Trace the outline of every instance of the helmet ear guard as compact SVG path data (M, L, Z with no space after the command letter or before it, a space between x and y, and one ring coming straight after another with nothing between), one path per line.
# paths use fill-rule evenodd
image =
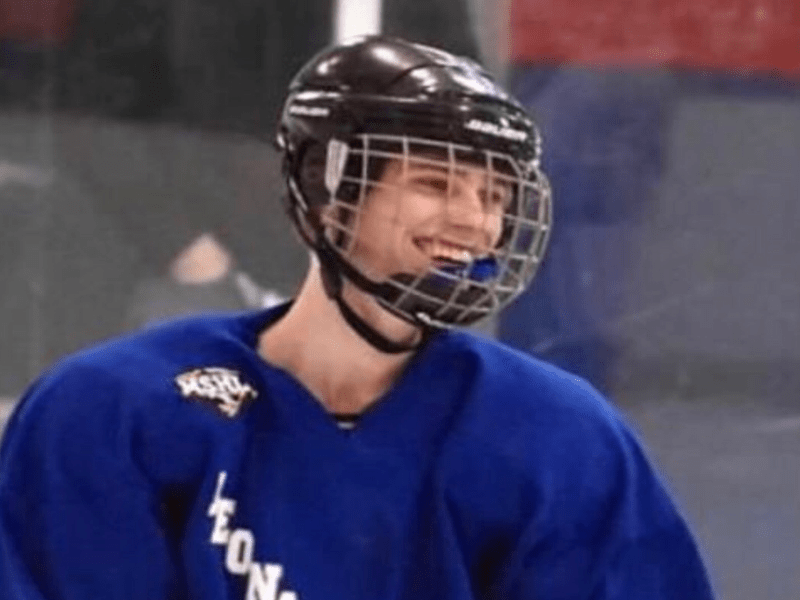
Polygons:
M348 145L344 142L333 138L328 141L325 168L324 181L326 189L331 196L335 195L341 182L347 161L348 155Z

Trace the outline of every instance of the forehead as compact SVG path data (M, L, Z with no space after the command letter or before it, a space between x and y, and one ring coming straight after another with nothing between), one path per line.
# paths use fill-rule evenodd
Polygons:
M416 166L429 165L437 166L443 164L450 168L454 165L471 170L482 169L512 176L518 174L514 162L510 156L482 149L474 148L445 141L427 140L407 138L369 136L369 140L359 139L354 147L350 148L358 154L386 160L395 160L400 159Z
M493 156L479 151L461 152L418 152L390 159L392 169L398 175L404 173L413 174L417 173L438 174L443 176L478 177L485 179L490 176L497 180L509 180L515 175L513 166L508 159L500 156Z

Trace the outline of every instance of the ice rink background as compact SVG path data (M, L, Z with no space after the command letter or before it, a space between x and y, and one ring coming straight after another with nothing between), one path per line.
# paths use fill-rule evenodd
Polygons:
M601 331L619 350L610 396L627 413L662 468L702 543L722 600L800 599L800 254L800 83L766 73L703 74L705 84L679 72L664 143L665 165L654 196L635 219L585 225L601 240L624 239L630 252L619 270L589 272L587 277L624 286L624 301L601 322ZM140 299L165 286L163 276L170 258L197 234L211 230L236 257L237 266L261 287L289 296L305 268L305 253L288 228L279 200L278 160L267 141L272 122L261 109L275 104L288 68L319 35L330 15L303 5L293 27L258 49L260 58L239 41L264 35L233 21L185 14L172 56L177 59L172 99L164 95L159 106L137 103L144 88L157 84L131 73L124 60L154 65L165 59L159 54L135 54L159 32L144 17L125 48L94 36L92 43L57 54L29 45L3 46L0 85L0 333L0 424L6 421L20 392L34 376L64 354L130 327L127 317ZM447 0L408 2L388 6L395 30L476 52L456 14L467 15L465 4ZM230 298L215 293L186 299L186 310ZM222 31L205 45L199 37L204 18ZM101 25L115 3L93 2ZM468 4L472 15L487 14L485 5L476 0ZM436 31L436 11L451 17ZM239 10L255 10L256 2L238 2ZM503 68L503 56L491 56L491 63Z
M730 600L783 599L800 597L800 416L800 289L795 275L800 271L797 191L800 187L800 113L796 101L703 99L685 102L679 109L670 144L671 163L656 204L638 228L630 231L642 241L629 312L608 326L625 347L615 398L636 425L682 504L704 548L722 599ZM143 128L114 123L69 121L48 134L63 141L63 151L52 153L52 175L38 189L38 202L87 201L71 165L93 168L122 202L135 203L137 194L150 194L153 177L176 152L191 162L186 171L204 171L224 189L229 176L218 159L241 154L246 165L259 158L264 149L249 142L200 136L159 127ZM77 233L67 237L77 269L63 280L48 278L47 298L37 308L36 295L29 292L23 323L45 318L70 320L59 330L74 337L48 342L49 328L22 329L14 345L3 344L2 361L24 372L46 360L33 351L78 346L101 334L103 322L97 302L110 283L94 279L93 262L82 249L85 239ZM288 294L306 257L285 229L282 215L274 211L262 224L267 233L262 276ZM31 163L19 141L33 141L43 124L35 117L2 115L0 119L6 161ZM14 403L9 391L0 406L0 419L6 419ZM58 218L48 226L57 229L87 227ZM274 185L267 175L260 172L248 186ZM161 184L180 189L186 179L174 173L175 180ZM47 314L51 294L58 305L56 314ZM44 264L67 258L43 256ZM102 240L94 237L88 247L97 249ZM7 352L27 358L14 363ZM144 161L133 169L131 155ZM4 317L20 318L19 308ZM19 297L23 289L2 295ZM42 337L34 349L35 332ZM72 146L77 137L86 144Z

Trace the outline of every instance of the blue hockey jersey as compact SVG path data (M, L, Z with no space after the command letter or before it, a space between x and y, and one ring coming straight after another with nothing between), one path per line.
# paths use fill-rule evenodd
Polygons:
M289 374L264 362L255 349L258 335L284 308L254 314L205 316L180 320L92 348L60 362L29 389L6 429L0 456L0 597L4 600L478 600L704 600L711 597L704 568L688 529L625 422L593 389L565 373L492 342L461 332L438 333L414 358L394 388L360 418L355 428L346 430Z

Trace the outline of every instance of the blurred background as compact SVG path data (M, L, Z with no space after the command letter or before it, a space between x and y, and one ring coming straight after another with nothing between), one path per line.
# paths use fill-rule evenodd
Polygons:
M0 16L0 427L28 383L61 356L90 343L172 315L202 310L266 306L292 295L306 268L306 256L283 215L278 157L270 144L279 104L291 76L317 49L351 34L384 31L479 59L524 102L541 125L545 141L544 165L555 187L555 225L550 249L535 284L481 332L552 362L594 383L626 412L651 450L699 537L721 599L800 599L800 234L800 5L794 0L629 0L308 0L1 0Z

